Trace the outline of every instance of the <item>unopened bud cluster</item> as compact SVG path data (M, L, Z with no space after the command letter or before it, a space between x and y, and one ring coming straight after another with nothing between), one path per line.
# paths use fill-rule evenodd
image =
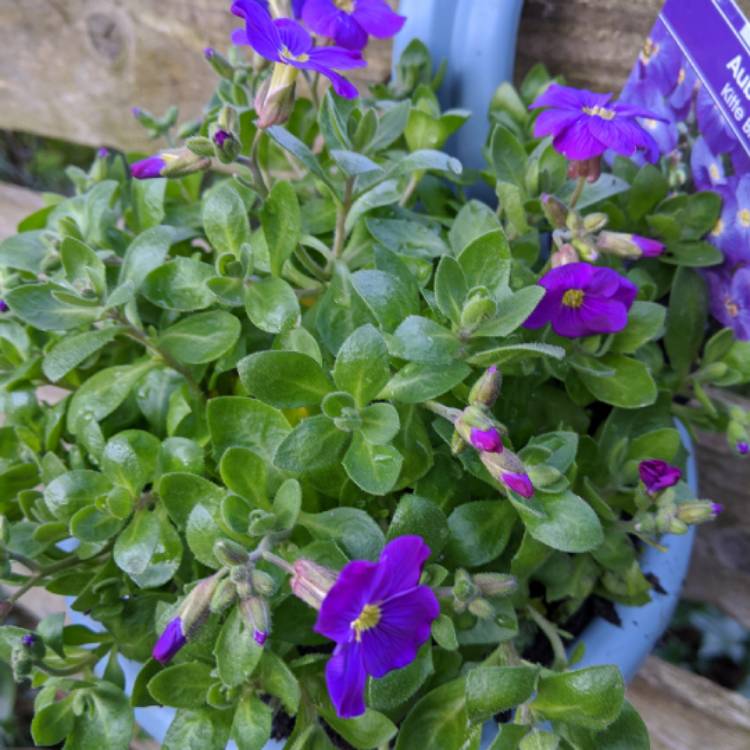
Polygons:
M455 574L451 604L454 611L458 614L468 612L479 619L486 620L493 619L496 615L495 607L491 600L512 594L517 588L517 581L513 576L499 573L480 573L473 576L463 569L458 569Z

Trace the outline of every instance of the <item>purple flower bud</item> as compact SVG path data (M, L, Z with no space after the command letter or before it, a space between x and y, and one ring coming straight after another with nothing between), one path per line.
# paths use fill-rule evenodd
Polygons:
M736 444L736 449L740 455L747 455L750 451L750 445L745 441L738 441Z
M213 137L214 142L219 148L223 148L226 141L232 139L232 135L228 132L221 129L217 130Z
M210 61L214 56L216 54L214 49L211 47L206 47L203 52L205 59Z
M508 488L527 499L533 496L535 491L532 483L528 475L524 473L513 473L508 472L500 474L500 479Z
M97 154L98 158L103 159L109 158L110 152L106 147L102 147L98 149Z
M163 169L166 167L166 161L159 155L146 158L131 165L130 170L133 177L140 180L161 177Z
M293 563L294 573L290 581L290 586L293 594L315 609L319 609L327 595L338 579L338 572L305 559L301 558Z
M502 452L503 448L502 440L500 435L496 428L493 427L486 430L476 428L472 428L470 434L470 442L475 449L481 451L498 453Z
M32 634L27 634L22 637L21 642L25 647L30 647L34 645L35 641L35 636Z
M258 645L263 646L268 638L268 633L263 631L256 630L253 635L254 640Z
M0 299L0 313L4 313L9 311L10 308L4 300Z
M655 257L661 255L664 250L664 244L656 240L633 234L631 237L632 242L640 249L643 257Z
M673 466L662 460L646 460L639 463L639 475L649 494L654 494L665 489L672 487L680 481L682 474L681 470L677 467Z
M131 108L131 112L132 114L135 118L139 118L140 117L142 113L142 109L139 107L135 106Z
M183 625L180 617L174 617L168 624L154 646L152 652L152 657L157 661L163 664L167 664L188 641L183 631Z
M711 511L714 517L718 517L722 513L723 513L725 509L723 505L719 503L713 502L711 505Z

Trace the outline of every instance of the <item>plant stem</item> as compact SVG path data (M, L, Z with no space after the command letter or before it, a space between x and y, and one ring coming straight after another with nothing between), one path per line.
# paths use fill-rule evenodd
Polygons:
M453 423L461 416L461 410L446 406L437 402L429 400L423 403L422 405L429 410Z
M570 208L573 209L577 204L580 198L586 183L586 177L578 177L576 187L571 197L570 202Z
M533 607L530 606L525 609L532 619L542 631L548 639L553 650L554 658L552 669L559 672L567 666L567 657L564 645L555 625L547 619Z
M264 550L262 554L263 559L281 569L290 575L293 575L295 571L292 565L282 558L276 555L269 550Z
M256 131L252 144L250 157L238 156L236 160L239 163L249 168L252 174L255 188L264 200L268 195L268 190L258 159L258 152L260 141L264 132L260 127Z
M354 178L349 177L346 182L343 200L338 208L333 248L333 254L335 258L339 258L343 252L346 236L346 222L352 203L354 183Z
M6 553L10 559L23 565L30 570L35 572L39 571L41 566L35 561L21 554L12 552L6 550Z
M420 170L412 173L411 177L399 202L399 206L403 208L407 205L418 185L421 179L423 172Z

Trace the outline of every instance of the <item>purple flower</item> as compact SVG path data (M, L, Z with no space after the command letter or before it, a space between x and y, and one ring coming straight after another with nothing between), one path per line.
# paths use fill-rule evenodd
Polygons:
M479 451L494 452L498 453L503 451L503 445L501 437L497 429L493 427L485 430L473 427L470 433L470 441L473 447Z
M187 643L187 639L183 629L182 619L178 616L170 621L154 646L152 652L152 657L157 661L163 664L168 663L183 646Z
M134 163L130 167L131 175L138 180L157 178L162 176L162 171L167 165L166 160L160 155L155 155Z
M232 134L224 130L220 129L215 132L213 137L214 143L221 149L227 141L233 138Z
M655 494L660 491L673 486L681 479L682 473L678 467L673 466L662 460L653 459L640 462L638 469L640 477L646 488L649 494Z
M694 69L688 61L683 58L678 72L677 85L669 97L668 102L675 114L676 118L680 121L686 120L689 114L699 86L699 82Z
M750 268L741 268L732 275L725 268L718 271L706 271L705 275L709 285L709 299L712 315L724 325L732 329L737 339L744 341L750 340Z
M745 441L738 441L736 444L736 448L739 454L744 456L750 453L750 445Z
M721 111L706 88L701 86L698 91L696 103L696 113L699 130L707 142L712 152L718 154L726 153L736 148L735 136L726 121Z
M302 13L306 0L292 0L292 10L294 17L298 19L301 17Z
M255 630L253 634L253 638L258 645L263 646L268 638L268 633L264 631Z
M674 89L677 84L682 61L682 53L674 40L661 22L657 22L643 46L638 59L638 69L642 79L650 84L662 95L669 95Z
M725 185L727 181L721 157L715 155L710 149L704 137L698 137L693 145L690 158L693 180L698 190L710 190L720 185Z
M500 475L500 479L508 488L527 499L533 496L535 491L532 483L528 475L524 473L505 472Z
M722 220L726 220L725 233L722 237L721 247L726 253L728 257L737 263L747 262L750 258L750 174L745 174L735 184L733 180L729 187L734 183L733 197L725 198L725 207L726 211L722 211Z
M587 263L580 262L565 265L552 269L541 278L539 284L548 291L524 325L528 328L538 328L550 323L556 334L570 338L574 338L597 334L616 333L624 329L628 321L628 312L637 294L637 286L610 268L593 266Z
M329 693L338 715L344 719L358 716L365 712L364 693L367 674L378 679L393 670L405 667L415 659L418 649L429 640L431 624L439 615L440 609L436 596L429 587L418 585L422 567L430 554L430 549L419 536L404 536L393 540L385 546L378 562L352 561L344 567L322 604L314 630L335 641L337 645L326 667L326 680Z
M620 98L620 102L626 102L641 108L643 111L652 113L650 117L644 117L640 119L640 124L655 141L661 154L668 154L676 149L679 138L675 115L660 93L646 81L638 81L627 86ZM644 155L634 154L634 160L642 165L645 161Z
M724 507L722 503L711 502L711 510L713 517L717 517L724 512Z
M649 238L638 235L631 235L630 238L633 243L640 249L643 257L656 257L662 254L665 246L662 242Z
M723 251L728 260L733 264L741 264L750 259L749 248L743 246L741 242L737 244L738 238L734 228L737 212L737 204L734 191L731 185L732 180L728 180L728 185L715 186L714 191L720 194L723 202L720 216L713 228L705 238L710 242Z
M537 118L534 127L534 134L537 138L552 135L554 148L572 161L585 161L602 155L606 150L611 149L621 155L630 157L639 149L645 150L650 162L658 158L659 149L653 138L639 123L637 118L664 120L660 115L631 104L622 102L611 102L611 94L601 94L567 87L552 83L535 101L529 109L546 108Z
M0 313L4 313L9 311L10 308L4 300L0 299Z
M102 147L98 149L97 153L97 157L101 159L106 159L110 156L110 151L106 147Z
M35 635L31 634L25 634L21 639L22 645L28 648L34 645L35 641Z
M348 49L360 50L367 45L368 35L380 38L389 38L399 32L405 23L406 18L394 12L384 0L306 0L302 12L302 18L309 28L317 34L334 39L337 44Z
M507 489L517 493L526 499L530 498L535 494L535 489L520 458L510 450L504 450L500 453L480 452L480 459L491 475Z

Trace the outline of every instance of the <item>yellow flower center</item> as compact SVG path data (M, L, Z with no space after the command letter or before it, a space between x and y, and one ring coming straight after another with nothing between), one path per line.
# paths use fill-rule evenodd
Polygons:
M658 121L653 119L648 118L643 120L644 126L649 130L654 131L658 126Z
M713 181L718 181L721 176L719 168L716 163L711 163L708 170L710 176Z
M584 291L580 289L569 289L564 294L562 300L563 305L570 308L577 309L583 305L585 297Z
M658 44L654 42L652 38L647 38L640 53L640 59L644 64L648 64L658 53L660 48Z
M750 209L743 209L738 212L738 218L741 224L745 227L750 227Z
M360 642L362 633L377 626L381 618L381 611L379 606L372 604L366 604L363 608L358 617L351 623L351 627L354 628L356 640Z
M723 233L725 227L723 219L719 218L711 231L711 235L718 237Z
M342 10L348 13L352 13L354 8L354 4L355 0L335 0L335 4Z
M280 52L280 56L284 59L288 60L302 63L306 62L310 59L308 54L304 53L297 55L292 54L290 50L285 46L283 46Z
M686 71L684 67L681 67L678 76L678 85L680 85L685 82L686 76Z
M595 116L608 121L614 119L616 115L616 111L597 105L590 107L583 107L583 112L591 117Z

